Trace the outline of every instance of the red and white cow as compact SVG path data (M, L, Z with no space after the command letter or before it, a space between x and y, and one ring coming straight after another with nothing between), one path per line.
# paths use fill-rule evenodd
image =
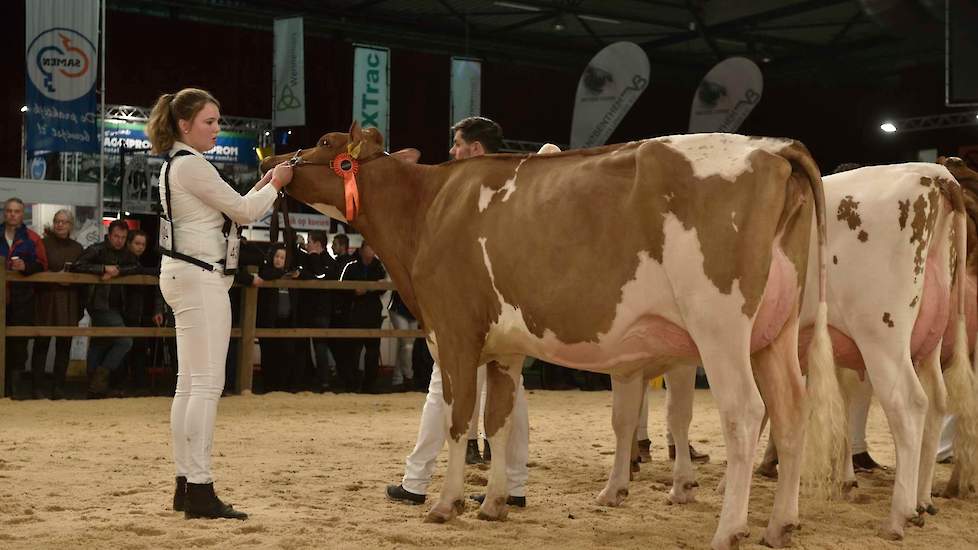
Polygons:
M956 459L971 472L976 459L976 402L967 346L955 344L966 341L965 291L965 218L960 188L951 173L940 165L921 162L860 168L823 178L827 210L834 213L827 226L829 265L829 326L837 365L851 372L866 371L892 430L897 454L896 476L890 516L882 526L882 536L901 539L907 519L922 526L924 512L936 513L930 494L941 421L948 402L963 424ZM816 312L808 300L801 316L803 346ZM846 452L846 480L854 485L851 453ZM811 282L818 274L810 267L808 278ZM945 376L941 377L942 341ZM764 460L771 461L775 455L769 452ZM974 338L974 325L966 332ZM688 423L676 426L683 432Z
M525 355L590 371L609 372L629 388L616 397L616 420L627 407L633 409L618 424L632 423L631 438L641 398L639 384L644 366L702 361L714 385L727 443L729 486L712 546L733 548L746 534L752 459L764 408L750 365L753 354L761 392L771 400L781 395L792 403L776 421L785 470L767 535L778 544L796 523L805 393L798 361L798 313L813 242L813 208L824 225L819 170L804 146L795 141L721 134L677 136L548 155L491 155L433 166L415 164L412 153L384 154L380 133L354 124L349 133L327 133L313 149L298 152L290 195L321 210L346 209L348 219L378 251L406 304L425 326L444 377L450 439L448 472L440 498L426 520L447 521L462 509L465 437L474 406L476 366L487 363L486 430L494 447L505 448L517 379ZM844 437L844 411L832 365L824 301L818 306L821 331L810 368L811 409L826 411L818 438L841 450ZM506 514L505 452L494 457L481 519L502 519ZM819 263L822 276L809 284L825 293L825 266ZM579 239L581 223L588 223L588 238ZM265 160L266 167L288 159L282 156Z

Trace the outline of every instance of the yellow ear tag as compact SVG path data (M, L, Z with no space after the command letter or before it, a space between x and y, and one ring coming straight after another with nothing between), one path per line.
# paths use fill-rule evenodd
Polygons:
M353 146L352 144L348 144L347 151L353 159L358 159L361 149L362 141Z

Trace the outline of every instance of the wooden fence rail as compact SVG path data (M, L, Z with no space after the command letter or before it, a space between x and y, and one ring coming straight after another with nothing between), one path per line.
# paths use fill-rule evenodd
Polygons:
M333 328L296 328L280 329L256 327L258 298L258 287L242 285L240 327L231 329L231 338L241 338L243 343L251 343L257 338L415 338L426 334L421 330ZM111 337L143 337L158 338L175 337L175 329L171 327L79 327L57 326L6 326L6 292L0 292L0 398L4 397L6 341L7 337L70 336ZM83 284L159 285L157 276L141 275L121 276L104 282L98 275L60 272L45 272L27 276L5 270L5 258L0 258L0 288L9 288L15 292L18 283L30 283L72 285ZM262 288L288 288L330 290L397 290L391 281L337 281L280 279L263 283ZM253 382L253 345L240 345L238 353L238 371L236 392L251 393Z

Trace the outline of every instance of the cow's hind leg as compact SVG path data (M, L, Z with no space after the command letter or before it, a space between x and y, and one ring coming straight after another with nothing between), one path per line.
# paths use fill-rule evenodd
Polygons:
M503 363L495 361L488 363L486 372L487 392L485 420L485 429L492 448L498 451L493 454L486 494L478 515L479 519L490 520L502 520L506 518L507 512L506 502L509 495L508 470L519 465L509 464L512 453L509 452L514 442L510 442L518 399L525 399L520 381L523 357Z
M917 496L917 511L920 515L925 512L933 515L937 513L937 509L933 506L932 490L937 451L939 445L944 416L947 410L947 392L941 371L940 360L941 346L939 345L923 360L918 369L918 376L928 400L928 405L923 434Z
M727 451L726 486L719 523L712 542L712 548L723 550L739 547L739 541L749 535L747 520L748 505L753 459L764 410L764 405L754 381L751 370L749 350L749 326L742 332L732 334L732 329L715 326L700 338L693 335L699 349L718 408Z
M645 377L640 369L626 375L612 374L613 402L612 422L616 438L616 451L612 470L606 485L597 498L599 504L609 506L619 506L627 495L631 468L631 449L638 423L638 417L641 406Z
M798 500L801 472L801 463L805 433L805 406L806 392L798 357L798 316L793 314L790 320L771 344L752 357L755 376L771 420L771 436L777 447L780 469L772 514L762 542L778 549L789 544L792 532L799 527Z
M908 346L884 345L888 342L883 334L871 339L861 338L856 340L867 366L867 371L876 396L886 416L894 440L896 451L896 473L890 515L881 527L881 536L888 539L898 540L903 538L905 524L910 521L921 526L923 519L916 513L919 467L924 422L927 411L927 397L919 381L910 358Z
M672 435L676 451L676 456L673 466L673 484L668 497L669 502L673 504L691 503L695 500L694 488L698 487L689 452L689 427L691 420L695 386L696 369L695 365L681 365L665 374L668 391L667 400L667 419L669 431Z

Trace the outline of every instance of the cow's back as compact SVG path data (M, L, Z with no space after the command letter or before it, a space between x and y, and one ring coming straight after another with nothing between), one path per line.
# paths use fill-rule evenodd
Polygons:
M487 157L443 165L448 179L427 217L417 265L418 275L437 277L439 261L462 269L477 315L485 317L490 325L490 338L506 344L518 333L521 344L597 345L602 348L629 338L629 331L640 319L655 316L683 328L683 300L697 299L706 289L716 293L745 319L755 315L765 292L776 234L783 227L786 209L800 208L809 185L792 185L793 164L777 153L795 145L792 141L718 134L661 138L585 151L522 158L513 156ZM466 283L446 281L448 286Z

